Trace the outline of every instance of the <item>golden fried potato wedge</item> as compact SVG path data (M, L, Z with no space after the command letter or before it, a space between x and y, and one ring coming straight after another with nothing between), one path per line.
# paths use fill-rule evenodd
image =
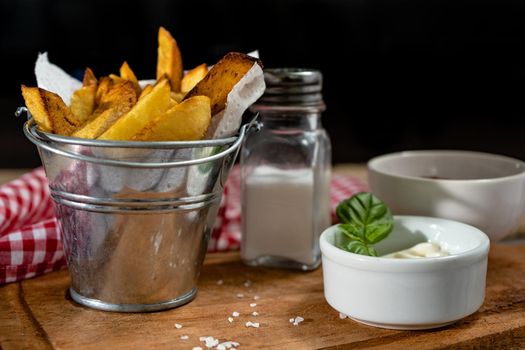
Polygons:
M133 107L129 105L127 109L126 106L116 106L109 109L107 109L73 133L72 136L82 138L88 138L92 139L97 138L113 125L121 116L129 111Z
M231 52L222 58L194 88L184 96L186 99L199 95L203 95L209 97L211 101L211 106L212 116L224 109L228 94L239 80L246 74L255 63L259 64L262 68L262 63L256 58L241 53Z
M133 83L130 81L124 81L113 85L101 99L101 103L90 120L72 134L72 136L83 138L97 138L116 122L119 118L130 110L137 101L136 94Z
M184 94L182 93L174 92L172 91L170 95L172 100L177 101L175 102L180 103L184 98Z
M70 108L72 113L81 121L83 122L89 119L95 108L95 98L97 90L97 84L92 85L82 86L81 88L74 92L71 98Z
M186 93L190 91L200 81L205 77L208 72L208 66L205 64L201 64L186 73L182 79L181 84L181 92Z
M180 91L181 82L183 74L183 70L182 59L180 51L175 40L169 32L164 28L160 26L158 34L158 46L157 69L156 74L157 80L160 80L165 73L168 77L171 85L171 89L176 92Z
M97 79L94 74L92 70L90 68L86 68L83 79L83 86L97 85Z
M98 105L100 104L100 101L105 94L106 94L113 84L113 80L109 77L102 77L99 82L98 85L95 98L95 104Z
M71 98L70 107L71 111L80 121L84 122L89 119L91 115L95 109L95 100L98 82L93 72L90 68L86 68L83 79L83 85L81 88L74 92Z
M137 78L133 71L129 65L125 60L124 62L120 68L119 73L120 73L120 77L133 83L138 97L141 93L141 89Z
M136 103L137 99L133 83L131 81L123 80L117 83L113 83L105 93L101 97L95 113L111 108L115 105L131 104L132 105Z
M149 84L145 86L140 95L138 99L139 100L143 98L150 93L153 89L153 85Z
M137 102L130 111L122 116L99 137L99 139L108 140L130 140L152 121L164 114L168 108L170 101L170 88L168 80L163 80L153 88L151 92Z
M119 76L115 74L109 74L109 78L111 79L113 83L118 83L126 80L124 79Z
M65 135L70 135L74 130L80 126L82 122L75 116L60 97L56 94L40 88L34 87L28 87L21 85L22 94L28 109L39 127L42 131Z
M138 84L138 80L136 76L133 71L129 65L125 60L119 69L120 77L126 80L128 80Z
M158 118L152 121L134 137L135 140L152 141L182 141L199 140L204 136L211 122L211 116L210 99L205 96L195 96L180 103L171 108L164 114Z

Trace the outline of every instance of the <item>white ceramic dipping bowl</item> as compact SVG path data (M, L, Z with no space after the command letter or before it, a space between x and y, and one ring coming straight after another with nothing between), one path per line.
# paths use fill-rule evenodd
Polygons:
M323 232L320 238L324 284L324 292L327 302L336 310L359 322L379 327L395 329L426 329L440 327L454 322L473 313L480 308L484 300L489 242L488 237L477 228L459 222L437 218L409 216L396 216L394 230L387 238L375 246L380 255L408 248L420 242L427 241L437 243L451 255L443 257L411 259L397 259L365 256L347 252L334 245L337 238L337 225L330 227Z
M439 217L460 221L477 227L487 234L491 240L499 240L512 233L516 230L525 211L525 162L504 156L484 153L464 151L409 151L379 156L368 161L368 180L371 191L385 202L394 214Z

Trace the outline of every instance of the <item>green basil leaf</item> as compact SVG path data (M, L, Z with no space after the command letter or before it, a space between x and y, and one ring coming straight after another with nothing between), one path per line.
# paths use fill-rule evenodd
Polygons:
M350 223L345 223L347 224L341 224L339 225L340 231L350 239L353 240L357 240L363 242L365 241L365 237L362 235L358 235L362 233L359 229Z
M348 243L345 250L357 254L371 256L377 256L377 253L374 248L369 246L362 242L358 241L350 241L352 242Z
M339 230L337 230L334 236L334 245L339 248L346 251L347 250L347 246L353 239L348 236L341 227L341 225L338 225Z
M346 235L352 238L360 241L366 244L375 244L388 236L393 229L394 221L391 213L386 205L378 198L372 194L367 192L362 192L355 195L348 199L341 202L336 209L336 214L342 223L342 227Z

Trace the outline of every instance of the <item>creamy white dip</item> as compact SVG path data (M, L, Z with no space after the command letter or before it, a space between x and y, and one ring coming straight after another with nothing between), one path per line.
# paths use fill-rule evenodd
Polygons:
M381 257L387 258L410 259L438 257L447 256L450 254L441 248L438 244L430 242L423 242L425 243L420 243L410 248L396 252L390 253Z

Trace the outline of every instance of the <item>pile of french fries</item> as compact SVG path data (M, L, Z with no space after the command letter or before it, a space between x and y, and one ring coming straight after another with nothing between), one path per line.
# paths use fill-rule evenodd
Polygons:
M141 86L136 76L126 61L121 65L119 75L112 74L97 79L90 67L86 69L81 87L73 95L69 106L55 93L36 87L27 87L22 84L22 93L27 107L41 131L75 137L106 140L150 141L182 141L202 139L210 126L212 117L225 108L227 97L232 89L255 63L262 65L258 59L244 54L232 52L227 54L209 70L207 64L202 64L184 73L181 54L174 37L161 26L158 33L158 53L156 79L154 83Z

